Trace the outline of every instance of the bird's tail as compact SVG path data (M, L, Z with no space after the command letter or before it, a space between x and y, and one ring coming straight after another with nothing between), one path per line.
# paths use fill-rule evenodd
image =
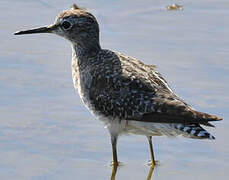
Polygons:
M188 124L190 125L182 124L175 124L175 129L182 131L182 134L185 136L187 136L191 138L204 139L210 139L212 140L216 138L213 136L199 125L200 124Z
M214 121L218 121L222 120L222 118L215 115L213 115L197 111L193 110L191 110L192 114L192 117L193 115L194 119L197 119L198 124L201 124L207 126L214 127L214 125L213 125L209 122Z

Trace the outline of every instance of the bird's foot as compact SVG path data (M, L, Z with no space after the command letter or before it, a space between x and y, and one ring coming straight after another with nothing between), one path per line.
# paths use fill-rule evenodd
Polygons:
M124 164L124 163L119 161L117 162L111 161L110 166L123 166Z
M150 160L147 162L148 167L149 166L156 166L157 165L158 166L159 165L159 161L157 160L154 161Z

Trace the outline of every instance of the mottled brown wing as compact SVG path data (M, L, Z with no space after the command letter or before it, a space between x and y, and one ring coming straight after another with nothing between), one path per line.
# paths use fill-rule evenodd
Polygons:
M98 113L104 116L107 116L122 120L131 120L162 123L176 123L191 124L193 123L209 125L208 121L219 120L220 118L195 111L186 103L174 94L166 82L156 70L135 59L118 54L108 54L111 56L102 64L103 68L99 69L100 64L94 65L95 69L91 72L94 78L91 85L90 92L90 98L92 105Z
M120 55L123 62L127 61L136 69L144 69L141 71L147 71L148 79L152 80L151 82L154 86L152 87L156 90L155 95L151 100L153 101L153 108L152 112L148 112L143 114L139 119L139 115L135 120L150 122L171 123L194 124L192 123L203 124L209 126L214 126L207 122L210 121L216 121L222 119L214 115L211 115L193 110L190 105L189 105L177 96L175 95L165 79L162 76L156 69L156 66L152 65L146 65L140 61L134 58L128 57L124 55ZM141 76L141 73L138 74ZM144 80L141 82L144 83ZM132 119L135 117L131 117Z
M135 120L139 121L150 122L171 123L193 124L201 124L214 127L213 125L208 122L209 121L217 121L222 119L214 115L210 115L206 113L200 112L194 110L182 100L179 99L176 95L168 94L163 94L154 99L155 104L155 108L156 110L154 112L144 113L141 118Z

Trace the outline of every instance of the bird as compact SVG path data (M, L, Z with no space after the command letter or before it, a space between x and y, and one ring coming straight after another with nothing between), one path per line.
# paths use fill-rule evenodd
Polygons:
M174 137L180 135L188 138L212 140L216 138L201 126L215 127L210 121L219 121L223 119L217 116L197 111L177 95L173 91L167 82L158 71L156 65L148 65L137 59L115 51L101 48L100 43L100 32L99 25L95 16L86 9L73 4L70 8L59 13L52 25L16 32L15 35L19 35L41 33L52 33L65 38L71 42L72 50L72 75L74 87L78 93L83 103L96 118L102 121L109 132L111 140L113 161L112 165L116 167L120 165L117 154L117 144L118 138L122 135L133 134L146 136L149 143L151 160L150 165L155 167L156 163L154 156L152 136L163 136Z

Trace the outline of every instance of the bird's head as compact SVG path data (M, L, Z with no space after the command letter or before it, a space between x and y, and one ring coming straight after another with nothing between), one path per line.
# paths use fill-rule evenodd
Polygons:
M53 33L63 37L69 40L74 44L85 46L86 44L95 43L99 44L99 26L95 17L90 13L86 10L82 8L79 8L77 5L73 4L73 6L69 9L61 12L56 18L53 24L46 26L38 28L22 31L20 31L13 34L18 35L30 34L39 33Z

